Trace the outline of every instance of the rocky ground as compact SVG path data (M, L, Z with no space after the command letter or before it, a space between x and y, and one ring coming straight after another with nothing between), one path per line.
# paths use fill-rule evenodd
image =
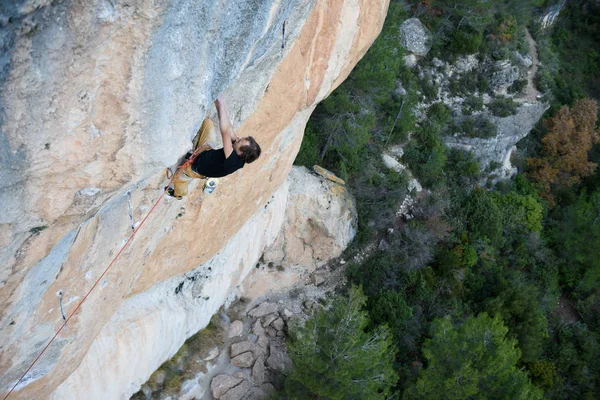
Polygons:
M298 270L289 271L285 268L259 264L253 274L247 280L248 284L240 288L239 297L215 316L207 328L190 338L179 352L159 369L132 399L190 400L194 399L213 400L265 399L282 388L285 377L291 366L291 361L287 353L286 340L290 331L304 320L323 307L327 299L346 283L344 269L346 262L340 257L310 273ZM261 281L277 282L281 278L289 282L290 275L294 275L295 284L282 290L260 292L252 282Z

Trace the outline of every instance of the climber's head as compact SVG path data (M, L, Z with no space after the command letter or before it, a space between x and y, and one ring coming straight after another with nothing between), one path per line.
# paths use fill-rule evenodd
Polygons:
M251 163L259 157L261 153L261 148L252 136L248 136L239 139L234 142L233 146L236 152L241 159L246 163Z

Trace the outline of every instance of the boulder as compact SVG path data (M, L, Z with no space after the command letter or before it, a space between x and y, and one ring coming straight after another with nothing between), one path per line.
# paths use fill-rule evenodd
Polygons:
M532 66L533 63L532 58L530 55L522 55L520 52L516 51L514 53L514 57L518 64L523 68L527 69Z
M307 168L294 166L288 177L290 191L288 196L285 222L279 238L275 242L273 246L268 248L266 252L275 253L277 249L281 249L285 255L284 260L278 260L283 266L294 265L303 265L311 272L330 259L339 256L356 234L357 222L356 206L353 198L344 186L309 172Z
M258 318L277 312L278 308L277 304L264 301L256 307L248 312L248 315L255 318Z
M324 272L315 272L313 275L313 281L316 286L319 286L325 283L326 273Z
M266 362L266 366L271 370L285 374L290 370L292 366L292 362L283 345L282 341L275 340L271 340L270 345L270 354Z
M219 348L216 346L215 346L211 348L207 356L202 359L205 361L209 361L215 359L219 354Z
M244 368L250 368L254 364L255 358L253 352L249 351L241 354L231 359L231 364L237 367Z
M261 325L265 328L270 325L273 321L279 317L278 314L271 314L266 316L261 319Z
M245 399L248 392L252 389L254 385L250 381L244 380L238 385L234 387L225 393L220 399L223 400L240 400Z
M273 327L269 326L265 328L265 330L268 336L274 338L277 336L277 332Z
M219 399L224 394L232 388L239 384L243 379L235 378L225 374L221 374L216 376L212 379L210 387L211 387L212 394L214 398Z
M277 318L277 319L273 321L271 325L277 330L279 331L283 330L285 326L285 322L281 318Z
M251 373L252 379L255 384L261 384L265 382L266 376L265 359L266 360L265 356L260 355L256 360L252 368L252 372Z
M231 323L229 329L228 337L231 338L236 337L241 335L243 331L243 325L242 321L236 320Z
M419 56L425 56L431 48L431 33L421 22L418 18L410 18L402 23L400 27L400 37L402 45L406 48L407 51Z
M240 354L251 351L252 352L257 352L257 345L254 343L250 341L242 341L244 342L240 342L232 344L230 350L230 357L235 357L239 355Z
M260 351L264 354L266 354L268 350L269 346L269 340L266 334L265 330L262 326L260 321L258 319L254 324L252 329L254 334L258 336L256 343L256 345Z
M284 318L288 319L290 318L294 315L290 310L286 309L285 310L284 308L283 313Z

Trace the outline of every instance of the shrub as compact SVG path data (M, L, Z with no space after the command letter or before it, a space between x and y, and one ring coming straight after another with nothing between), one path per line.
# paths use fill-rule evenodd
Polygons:
M506 90L510 93L519 93L523 91L526 88L527 84L527 80L525 79L521 79L516 81Z
M480 138L489 138L497 135L497 126L485 116L480 115L475 117L470 117L464 118L461 122L450 127L451 133L458 133L458 134L473 138L477 137Z
M437 102L431 105L427 111L427 115L429 119L433 120L437 123L441 125L445 125L449 121L451 117L451 113L449 108L442 102Z
M501 97L497 97L487 106L494 115L500 117L507 117L511 115L515 115L517 111L519 104L510 98Z
M421 93L425 96L426 100L431 101L436 100L438 97L438 86L434 83L429 80L423 80L420 85Z
M450 49L453 53L458 54L473 54L478 51L483 39L483 33L469 28L465 28L467 29L455 30L451 36Z
M463 109L462 107L463 112L465 115L469 115L477 111L481 111L484 105L483 98L479 96L471 95L467 97L463 103Z

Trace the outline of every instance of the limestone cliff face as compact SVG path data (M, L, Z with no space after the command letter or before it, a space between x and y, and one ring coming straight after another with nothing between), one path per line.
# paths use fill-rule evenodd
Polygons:
M223 92L239 136L253 135L263 147L262 159L224 179L215 193L205 198L196 186L184 201L166 200L161 203L128 248L10 398L126 398L193 333L205 325L280 232L285 206L285 180L301 142L306 121L316 104L345 78L379 33L387 8L388 0L176 1L79 1L23 0L0 5L0 94L0 394L5 395L62 324L57 292L64 291L64 310L69 315L131 233L130 214L137 225L165 186L164 168L175 163L191 146L191 140L217 94Z

